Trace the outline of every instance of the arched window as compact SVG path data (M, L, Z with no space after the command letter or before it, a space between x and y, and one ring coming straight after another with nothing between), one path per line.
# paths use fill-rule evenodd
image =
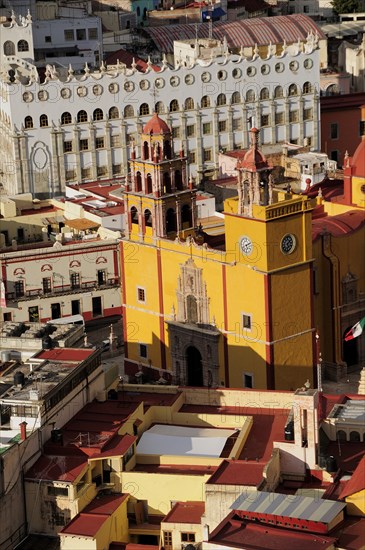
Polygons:
M150 210L146 209L144 213L145 226L148 227L152 227L152 214Z
M104 117L102 109L98 108L94 110L93 115L93 119L94 121L103 120Z
M337 439L340 441L346 441L347 439L346 432L342 430L339 430L337 433Z
M350 434L350 441L353 442L360 442L360 433L356 431L351 431Z
M147 10L146 6L143 10L143 20L146 20L147 16Z
M290 96L294 96L298 95L298 88L296 84L291 84L289 87L288 91L288 95Z
M30 129L33 128L33 120L31 116L26 116L24 120L24 126L26 129Z
M270 95L269 93L269 89L267 87L263 87L265 88L262 88L260 94L260 98L261 100L265 100L269 99Z
M13 55L15 55L15 44L11 41L6 41L3 46L4 55L8 56Z
M143 146L143 160L148 160L149 158L149 145L147 141L144 141Z
M170 112L174 112L179 111L179 104L177 100L175 99L173 99L170 103Z
M128 118L129 117L133 117L134 115L134 109L132 105L127 105L124 109L124 117Z
M185 104L184 106L185 110L193 110L194 108L194 102L193 98L189 97L185 100Z
M88 118L87 112L84 110L80 110L77 114L77 121L78 123L87 122Z
M166 140L164 143L164 159L171 159L171 145L169 140Z
M153 190L152 181L152 177L150 173L148 173L146 177L146 194L152 194Z
M188 228L192 226L192 213L190 205L186 204L182 206L181 213L181 221L183 229Z
M131 209L130 214L131 212L131 220L132 224L138 224L138 213L137 208L133 206Z
M136 12L137 10L137 15L139 18L140 14L140 8L138 5Z
M255 101L255 97L256 97L254 90L250 89L252 90L248 90L246 94L246 102L251 102Z
M305 82L303 86L303 94L308 94L312 93L313 89L311 82Z
M164 172L163 175L163 179L164 193L171 193L171 180L170 175L168 172Z
M211 105L209 96L203 96L201 100L201 107L203 108L207 108Z
M177 190L182 190L183 188L182 175L180 170L176 170L175 173L175 186Z
M339 87L335 84L330 84L326 89L326 95L332 96L333 95L337 95L341 92L340 91Z
M274 97L277 98L282 98L283 96L283 90L282 86L276 86L275 90L274 91Z
M18 52L28 52L29 50L29 46L27 41L25 40L20 40L19 42L18 40L17 48Z
M217 96L217 106L221 106L226 105L226 95L222 93Z
M137 171L136 176L136 192L141 192L142 190L142 179L141 172Z
M47 127L48 125L48 116L44 114L43 113L40 117L40 127Z
M61 116L61 124L71 124L72 122L72 118L70 113L68 112L64 112Z
M155 104L155 112L158 114L164 114L165 112L165 106L163 102L159 101Z
M171 232L176 232L177 230L176 215L174 209L171 208L167 210L166 215L166 232L167 234Z
M240 93L236 91L232 94L231 103L234 104L239 104L241 101L241 97Z
M149 105L146 103L142 103L140 106L139 112L141 116L145 115L149 115Z
M109 109L109 114L108 112L109 119L118 119L119 117L119 109L115 106L114 106Z

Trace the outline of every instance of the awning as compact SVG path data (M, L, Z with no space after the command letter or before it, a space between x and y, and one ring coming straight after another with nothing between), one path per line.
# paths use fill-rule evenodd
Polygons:
M98 223L85 218L78 218L80 219L66 220L64 222L67 227L78 230L86 230L96 228L97 228L101 225Z
M217 7L211 12L212 11L208 11L202 12L202 20L204 21L209 20L209 19L211 16L213 20L216 20L225 15L226 15L226 13L221 7Z

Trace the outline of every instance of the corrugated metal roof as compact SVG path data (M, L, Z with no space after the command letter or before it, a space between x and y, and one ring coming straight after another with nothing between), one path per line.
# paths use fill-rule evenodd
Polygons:
M302 14L295 14L287 16L276 16L275 19L269 17L249 19L231 22L217 22L213 24L213 37L221 40L225 37L230 48L241 48L241 46L268 45L271 41L272 45L285 42L290 43L306 39L309 32L316 33L321 40L326 38L322 31L311 18ZM145 28L144 30L150 37L161 51L166 53L173 52L173 42L196 38L196 30L198 26L198 38L209 38L209 25L202 23L197 26L196 24L180 24Z
M329 523L345 508L346 504L333 501L296 495L288 495L256 491L249 494L249 496L243 495L236 500L231 507L232 510L236 510L294 518L325 523Z

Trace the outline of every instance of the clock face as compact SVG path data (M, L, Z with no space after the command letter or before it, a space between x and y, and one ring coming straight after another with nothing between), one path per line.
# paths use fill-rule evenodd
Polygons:
M240 245L241 251L243 255L247 256L251 254L253 249L253 244L250 238L246 236L243 236L240 240Z
M294 250L296 246L296 239L294 235L290 234L285 234L281 241L281 250L283 254L291 254Z

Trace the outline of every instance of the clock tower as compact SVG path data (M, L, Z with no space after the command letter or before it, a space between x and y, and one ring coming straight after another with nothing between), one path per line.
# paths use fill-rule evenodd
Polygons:
M311 204L309 199L274 189L270 166L258 146L259 130L253 127L250 132L251 145L244 158L237 163L237 176L238 197L226 200L225 206L226 250L236 250L236 258L246 274L241 280L247 279L247 286L242 292L257 293L257 301L249 306L242 306L243 313L237 312L238 319L243 314L249 325L256 324L256 329L242 330L248 339L256 339L264 344L266 367L266 385L268 389L281 388L294 389L308 379L313 382L315 355L315 347L312 298L312 263ZM263 302L259 306L259 297L263 291Z

